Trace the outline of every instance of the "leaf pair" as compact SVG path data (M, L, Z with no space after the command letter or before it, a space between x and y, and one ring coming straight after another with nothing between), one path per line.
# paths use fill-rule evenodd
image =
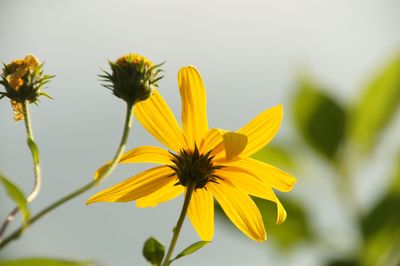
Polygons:
M149 263L154 266L158 266L161 265L165 252L165 248L163 244L153 237L149 237L151 238L147 239L144 245L143 250L143 255ZM168 263L170 263L180 258L191 254L205 246L211 242L208 241L198 241L185 249L181 252L173 259Z

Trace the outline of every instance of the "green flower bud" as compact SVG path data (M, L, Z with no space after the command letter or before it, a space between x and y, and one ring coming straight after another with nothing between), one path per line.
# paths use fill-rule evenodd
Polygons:
M127 54L118 59L116 62L109 62L112 71L111 74L104 71L105 75L99 75L107 83L102 85L113 91L114 95L124 100L129 104L133 104L145 100L150 97L153 88L158 86L157 82L164 76L158 76L162 71L159 67L163 64L154 65L149 59L137 54Z

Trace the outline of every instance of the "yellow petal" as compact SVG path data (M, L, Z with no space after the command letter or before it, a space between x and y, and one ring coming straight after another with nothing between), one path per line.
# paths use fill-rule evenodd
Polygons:
M244 193L252 195L257 197L275 202L277 205L277 224L282 223L286 218L286 212L283 206L278 199L275 194L271 187L267 185L260 180L254 176L244 171L237 167L231 167L230 166L219 169L215 174L220 177L226 182L231 183L237 188L243 191Z
M123 154L119 162L122 163L132 163L145 162L163 164L170 164L172 156L171 155L168 151L162 148L155 146L142 146L133 149Z
M245 148L247 144L248 140L246 135L241 134L233 132L228 132L224 134L223 135L223 140L226 157L226 160L229 161L237 157Z
M287 192L291 190L296 182L296 178L293 176L271 165L264 163L260 161L249 158L243 159L226 163L227 166L232 166L236 167L242 171L254 176L258 178L267 185L280 191Z
M251 198L240 190L222 181L218 184L210 183L207 184L207 188L214 196L230 220L234 223L236 227L249 237L256 241L260 242L266 240L266 234L263 222L262 217L257 207Z
M276 223L279 224L283 223L286 219L287 215L286 211L281 203L277 197L276 196L277 212L278 213Z
M143 197L136 200L136 206L140 208L150 207L154 207L161 203L171 200L177 197L181 194L183 193L184 189L183 187L179 185L175 186L173 185L178 181L174 178L173 178L170 183L169 183L162 187L158 190L148 195Z
M212 194L205 189L198 189L193 192L190 202L188 210L188 215L191 222L194 228L198 234L201 240L206 241L211 241L213 237L214 231L214 207L213 198Z
M214 157L214 161L220 162L224 162L232 160L236 158L245 148L247 144L247 136L239 133L228 131L222 129L212 128L207 133L204 137L201 143L200 148L200 152L206 153L212 149L211 155L215 156Z
M204 154L215 148L221 143L223 142L223 138L222 138L224 131L224 130L216 128L211 128L206 134L202 140L199 149L199 151ZM223 149L219 150L222 151Z
M172 179L176 179L173 177L174 173L168 166L159 166L147 170L125 180L107 189L96 194L89 198L86 204L89 204L97 202L123 202L132 201L142 197L150 194L166 185L171 182Z
M121 156L119 163L151 163L166 164L170 164L171 156L168 151L159 147L153 146L141 146L128 151ZM107 168L111 162L108 163L104 165L96 171L95 176L95 181L100 177Z
M206 93L201 76L195 67L191 66L180 68L178 75L178 81L182 102L182 126L184 134L189 145L189 147L194 148L194 144L200 145L201 140L208 130L208 124L206 108Z
M260 114L237 132L246 135L248 138L248 143L245 149L240 156L244 157L248 157L250 156L269 143L274 137L278 131L283 117L283 105L279 105L269 109L265 111Z
M157 92L159 91L153 90L153 94L147 100L136 103L134 110L136 117L146 130L167 147L175 152L179 152L181 148L186 146L182 132L172 112L161 95Z

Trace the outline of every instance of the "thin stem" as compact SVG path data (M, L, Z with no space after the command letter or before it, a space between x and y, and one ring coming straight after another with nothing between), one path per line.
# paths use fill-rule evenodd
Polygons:
M191 197L195 187L195 184L192 184L192 185L188 187L186 193L184 201L180 215L176 225L174 229L173 230L173 236L171 240L167 254L162 265L163 266L168 266L170 263L171 257L178 239L181 230L189 205Z
M78 196L92 188L101 181L105 179L113 170L116 166L122 155L125 149L129 134L132 125L133 111L133 107L132 103L127 105L126 117L125 121L123 134L117 151L114 157L109 166L105 171L101 173L97 180L94 180L85 185L69 194L61 198L48 206L32 217L29 221L29 226L44 216L48 213L72 199ZM10 235L1 242L0 243L0 249L7 245L10 242L19 238L23 231L23 227L21 226Z
M22 104L26 131L28 143L28 146L31 151L34 167L34 186L30 194L28 195L27 200L28 203L32 202L36 198L40 191L42 182L40 164L39 156L39 152L34 150L34 147L29 143L34 143L34 139L31 122L30 118L29 107L29 101L25 100ZM5 231L9 224L14 220L19 210L16 206L9 214L6 219L3 223L0 229L0 242ZM37 155L37 158L34 157ZM37 144L32 144L35 145Z

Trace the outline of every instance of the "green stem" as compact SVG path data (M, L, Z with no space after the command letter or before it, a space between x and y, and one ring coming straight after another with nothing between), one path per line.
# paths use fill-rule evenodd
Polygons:
M133 107L132 103L127 105L126 117L125 121L123 134L117 151L114 157L109 166L105 171L101 173L97 180L94 180L85 185L69 194L61 198L48 206L35 215L30 218L29 222L29 226L44 216L48 213L72 199L78 196L92 188L96 186L99 182L103 180L111 173L118 163L125 149L129 134L132 125L133 111ZM24 230L22 226L10 235L1 242L0 243L0 249L7 245L10 242L19 238Z
M40 164L39 156L39 152L37 149L35 144L30 117L29 106L29 101L27 100L22 103L26 131L28 146L31 152L34 166L34 186L30 194L28 195L27 200L28 203L32 202L38 195L40 191L42 182ZM14 208L9 214L6 219L2 225L0 229L0 241L1 243L1 238L9 224L14 220L19 210L18 208Z
M180 215L176 225L174 229L173 230L173 236L171 240L167 254L162 265L163 266L168 266L170 263L171 257L178 239L181 230L189 205L192 194L195 188L195 184L192 184L192 185L188 187L186 193L184 201Z

